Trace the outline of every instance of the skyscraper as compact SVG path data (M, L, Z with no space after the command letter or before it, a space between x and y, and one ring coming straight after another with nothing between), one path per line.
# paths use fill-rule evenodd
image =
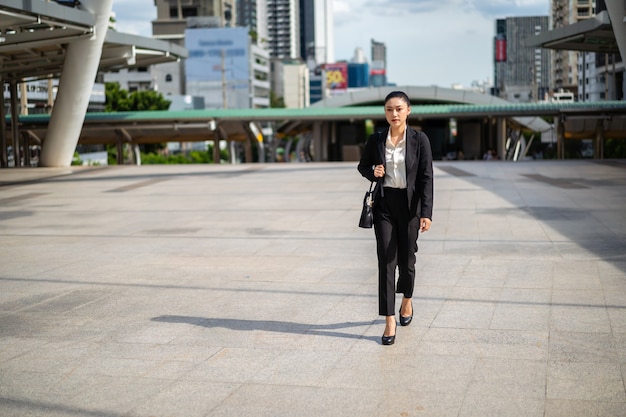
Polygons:
M383 42L378 42L371 38L371 56L370 81L370 85L377 87L387 85L386 68L386 46Z
M300 55L300 47L299 0L267 0L267 11L268 33L269 49L271 58L283 59L298 58Z
M332 0L300 0L300 57L306 61L311 70L315 69L318 65L334 62L334 50L332 8Z
M205 107L229 107L244 108L269 106L269 60L268 51L259 46L256 42L250 42L250 32L258 30L258 18L263 12L256 3L264 3L264 0L249 1L249 12L244 18L250 18L250 26L246 28L237 25L238 11L235 7L235 0L155 0L157 11L157 18L153 23L153 37L164 39L186 46L190 49L190 55L186 61L155 66L152 71L160 92L167 96L172 95L187 95L204 97ZM257 28L251 26L256 22Z
M233 26L236 18L234 6L235 0L155 0L155 5L157 9L157 18L152 23L153 37L171 42L183 46L185 45L185 30L189 27L228 27ZM186 89L185 80L184 62L161 64L154 67L153 72L155 83L159 91L166 96L184 94Z
M251 35L257 39L260 44L267 43L268 41L267 14L267 0L238 0L236 6L237 26L246 27L251 31Z
M588 19L595 16L595 12L596 0L552 0L551 7L551 13L552 29L564 27L582 20ZM555 50L552 54L552 65L554 85L555 89L566 89L576 94L578 81L578 66L579 54L577 51Z
M548 31L549 20L548 16L530 16L528 17L512 17L497 20L494 48L495 91L498 96L514 102L522 102L541 101L550 90L550 51L545 49L524 46L525 39L540 33Z

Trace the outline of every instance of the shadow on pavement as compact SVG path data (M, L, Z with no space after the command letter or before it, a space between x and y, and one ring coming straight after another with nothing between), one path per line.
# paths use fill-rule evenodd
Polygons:
M254 320L219 318L210 318L190 316L166 315L151 318L151 320L157 322L188 324L208 328L223 328L238 331L263 331L294 334L297 335L313 335L357 339L363 339L376 342L380 342L380 337L340 332L335 330L373 325L377 321L349 322L320 325L267 320Z

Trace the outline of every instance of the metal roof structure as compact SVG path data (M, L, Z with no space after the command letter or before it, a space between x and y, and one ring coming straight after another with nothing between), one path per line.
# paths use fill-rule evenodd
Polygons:
M67 43L77 39L94 36L95 19L92 13L48 1L16 0L0 0L0 76L6 82L58 77L63 68ZM117 32L109 29L105 39L99 71L109 71L122 68L141 67L164 62L174 62L188 56L185 48L165 41Z
M525 46L530 47L538 47L550 49L580 51L614 53L619 53L619 49L611 23L608 12L602 11L592 18L587 19L531 37L525 40Z
M404 91L410 97L413 111L415 110L415 105L464 105L495 106L510 105L510 102L495 96L464 89L457 89L434 86L396 86L392 87L383 87L360 89L349 91L344 94L333 95L312 105L313 108L323 107L338 108L359 105L378 105L381 110L386 96L392 89ZM540 118L533 115L528 116L512 116L512 122L526 129L537 132L542 132L550 129L550 125Z
M84 144L117 143L119 132L123 131L137 143L160 143L170 141L197 141L212 140L218 128L231 140L244 141L248 136L245 127L247 123L273 121L281 123L285 126L294 121L305 122L359 120L383 120L385 116L380 106L354 106L337 108L325 107L294 109L279 108L263 109L227 109L172 111L155 111L104 113L87 113L79 141ZM539 103L497 104L485 105L463 104L414 105L408 122L429 119L444 119L451 118L462 119L488 117L552 117L567 120L581 117L622 118L626 113L626 101L608 101L604 102ZM44 141L50 115L28 115L19 117L20 129L31 132Z

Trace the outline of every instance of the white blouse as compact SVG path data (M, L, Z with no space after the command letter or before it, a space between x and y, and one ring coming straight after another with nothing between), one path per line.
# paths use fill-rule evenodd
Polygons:
M407 130L406 128L403 137L395 147L391 141L391 130L390 128L385 145L385 176L383 186L388 187L402 189L407 188L406 169L405 157L406 155L406 140Z

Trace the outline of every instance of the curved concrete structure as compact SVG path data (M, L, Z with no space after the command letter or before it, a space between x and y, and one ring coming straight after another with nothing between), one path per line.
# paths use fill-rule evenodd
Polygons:
M353 91L343 94L331 97L313 104L311 107L342 107L367 104L382 104L386 96L390 91L399 90L406 92L414 104L422 101L431 103L436 102L443 104L455 103L462 104L492 105L495 104L515 104L491 95L482 94L471 91L446 88L435 86L387 86ZM552 127L540 117L514 117L513 120L520 124L536 132L548 132Z
M81 0L81 7L94 14L96 20L95 25L95 35L90 38L77 40L68 45L64 68L59 83L58 93L52 113L47 138L41 152L40 165L48 167L61 166L69 166L77 144L100 61L104 40L107 32L112 6L112 0Z
M612 27L619 50L622 57L626 57L626 3L622 0L605 0L606 7L610 18Z

